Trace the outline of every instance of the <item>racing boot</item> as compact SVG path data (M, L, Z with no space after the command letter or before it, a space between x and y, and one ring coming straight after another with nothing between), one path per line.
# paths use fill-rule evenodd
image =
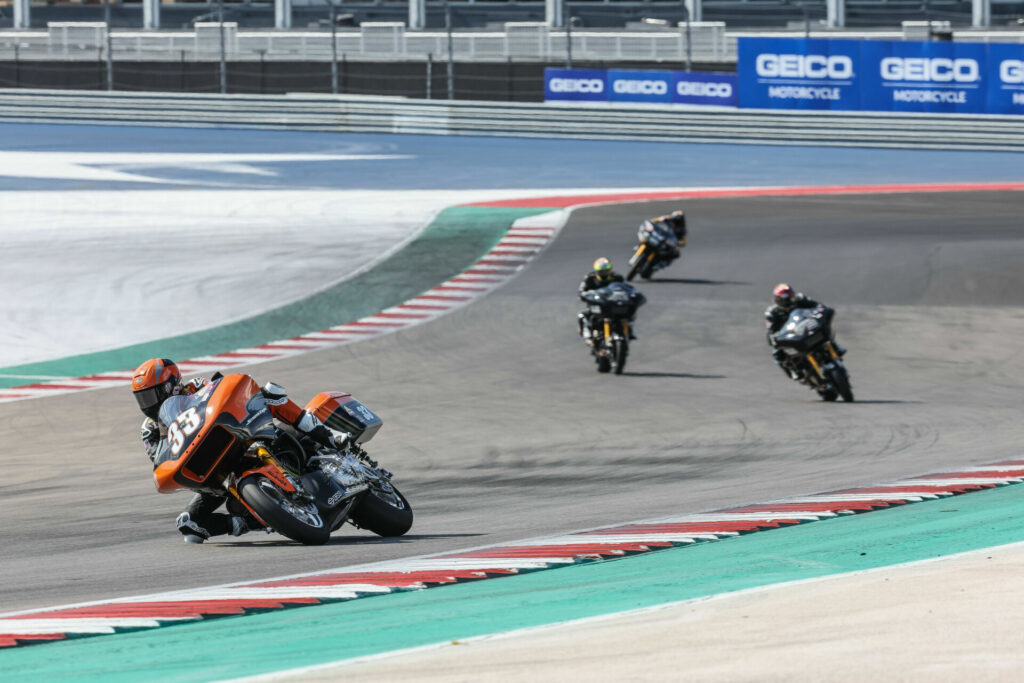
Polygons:
M197 524L190 516L188 512L183 512L178 517L176 521L177 527L179 531L184 537L184 542L195 544L201 544L210 538L209 531Z
M232 515L230 519L232 528L230 534L236 537L246 533L250 530L244 518L240 516Z
M594 347L593 331L587 320L581 316L578 320L579 331L580 335L589 347Z
M840 358L844 357L847 351L844 347L834 340L831 341L833 347Z

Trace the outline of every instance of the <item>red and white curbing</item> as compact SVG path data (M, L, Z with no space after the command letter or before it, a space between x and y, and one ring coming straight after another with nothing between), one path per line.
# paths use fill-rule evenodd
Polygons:
M305 606L407 590L414 590L638 554L845 515L866 512L1017 483L1024 481L1024 459L908 478L884 484L835 491L715 511L662 518L466 550L257 581L186 590L0 615L0 648L158 627L250 612Z
M237 366L257 364L370 339L436 319L485 295L512 278L548 244L561 228L565 219L565 212L560 210L516 220L498 243L474 265L459 275L399 305L361 319L291 338L213 355L178 361L178 365L183 374L198 374ZM0 403L36 398L126 384L131 380L132 369L75 378L63 378L0 390Z

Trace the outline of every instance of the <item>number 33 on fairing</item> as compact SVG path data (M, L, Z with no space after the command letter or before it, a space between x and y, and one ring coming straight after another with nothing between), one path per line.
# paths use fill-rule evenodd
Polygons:
M169 425L167 438L170 445L170 449L173 454L178 455L184 443L185 437L194 433L201 426L201 420L196 408L193 407L183 412Z

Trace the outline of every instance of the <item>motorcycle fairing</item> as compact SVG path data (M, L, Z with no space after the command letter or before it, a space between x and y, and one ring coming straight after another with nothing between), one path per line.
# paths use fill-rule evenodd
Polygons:
M160 419L168 428L167 438L171 458L160 463L154 471L154 482L158 491L166 493L184 488L198 488L208 484L206 480L225 456L241 456L244 441L256 438L274 438L273 418L263 399L258 385L248 375L232 374L215 381L193 396L181 396L169 398L161 408Z

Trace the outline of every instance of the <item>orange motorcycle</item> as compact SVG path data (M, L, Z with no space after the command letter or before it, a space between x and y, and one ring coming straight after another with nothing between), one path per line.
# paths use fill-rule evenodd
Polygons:
M304 407L332 429L352 433L342 450L325 448L303 439L274 420L257 383L244 374L216 375L208 385L194 395L169 397L161 408L160 419L168 425L167 440L173 459L163 462L153 471L156 488L163 493L187 489L228 495L228 510L245 517L253 529L263 527L305 544L322 544L346 521L382 536L399 536L409 531L414 516L406 499L391 482L392 474L378 465L361 447L379 431L382 421L376 414L349 394L338 392L319 393Z

